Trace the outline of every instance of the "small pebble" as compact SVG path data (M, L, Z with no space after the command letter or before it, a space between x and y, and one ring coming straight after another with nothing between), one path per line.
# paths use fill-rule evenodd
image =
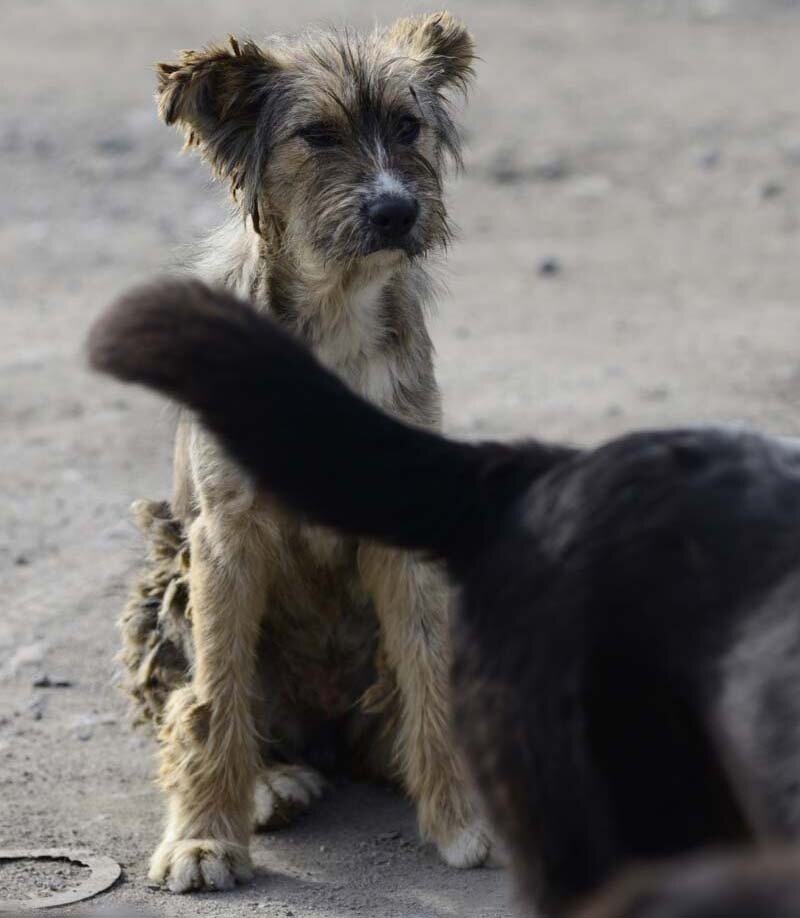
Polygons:
M770 181L763 184L761 190L761 195L762 199L767 200L775 198L781 195L784 191L784 187L780 182L774 181Z
M556 258L551 257L541 260L538 266L538 273L542 276L555 276L561 272L561 262Z
M41 696L32 701L29 708L34 721L41 721L43 717L45 709L45 698Z
M73 684L71 680L57 677L52 677L45 673L35 678L32 683L33 688L70 688Z
M522 179L521 171L515 162L513 154L509 151L503 151L497 153L489 167L489 176L498 184L514 184L518 182Z

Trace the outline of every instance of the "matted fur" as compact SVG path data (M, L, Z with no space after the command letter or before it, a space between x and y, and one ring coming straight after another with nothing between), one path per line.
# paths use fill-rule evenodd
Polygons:
M490 843L476 816L448 730L448 595L440 569L416 557L303 524L267 501L200 424L185 414L176 437L174 487L170 507L140 503L150 559L122 620L127 681L143 715L159 723L162 783L170 802L165 839L153 858L151 876L178 891L230 887L249 876L247 847L253 821L275 823L317 796L322 783L309 765L355 767L402 781L416 804L421 831L454 866L472 866L486 859ZM446 13L404 19L368 34L321 32L257 43L233 39L158 65L157 105L163 120L178 127L232 192L236 215L203 245L193 267L203 278L239 292L305 342L355 391L415 425L436 428L442 415L424 314L432 294L425 259L445 247L451 234L442 192L446 166L459 160L459 137L449 111L448 95L464 89L471 72L474 45L466 29ZM401 203L414 217L398 235L374 215L385 202Z
M189 601L189 547L182 524L174 518L169 503L143 500L135 503L132 509L134 519L148 546L146 563L134 584L120 620L123 647L119 657L123 670L124 686L134 701L137 722L160 724L167 699L172 690L185 684L190 674L193 655Z

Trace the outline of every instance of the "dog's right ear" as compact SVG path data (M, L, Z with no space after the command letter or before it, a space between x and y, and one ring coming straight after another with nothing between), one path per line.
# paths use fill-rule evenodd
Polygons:
M185 133L187 147L196 146L210 165L215 175L228 180L235 198L242 194L244 210L252 215L258 230L257 190L268 148L269 126L277 89L283 69L275 57L251 41L240 42L231 36L227 46L210 46L201 51L183 51L177 63L156 63L157 83L156 97L159 114L165 123L178 125Z

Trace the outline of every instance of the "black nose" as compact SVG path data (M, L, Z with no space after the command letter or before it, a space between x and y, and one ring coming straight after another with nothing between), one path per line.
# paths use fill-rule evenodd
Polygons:
M410 197L394 195L381 195L369 204L367 212L370 223L380 234L384 239L398 241L408 234L416 222L419 210L418 202Z

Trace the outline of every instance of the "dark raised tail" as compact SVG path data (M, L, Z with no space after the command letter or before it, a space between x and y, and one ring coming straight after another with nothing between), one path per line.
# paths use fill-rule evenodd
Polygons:
M552 464L561 451L542 447L539 462L526 450L495 444L467 445L403 424L351 392L335 375L323 368L311 353L276 324L230 294L191 280L166 280L135 289L118 300L95 324L89 336L89 359L93 369L158 390L193 409L241 465L291 509L320 524L409 549L421 549L447 559L473 551L497 517L537 470Z

